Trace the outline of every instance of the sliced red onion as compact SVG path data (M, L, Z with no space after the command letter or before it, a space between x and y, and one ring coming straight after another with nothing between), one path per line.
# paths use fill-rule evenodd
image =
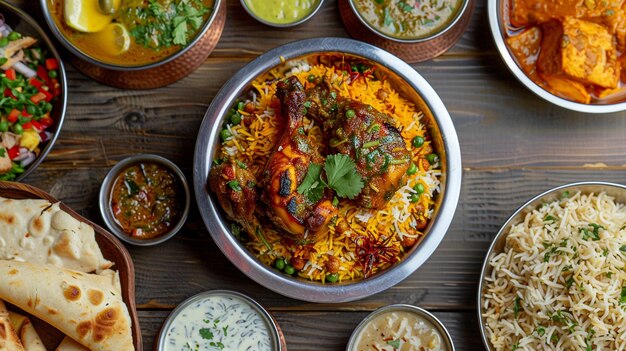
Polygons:
M21 147L20 146L18 155L12 160L15 161L21 161L27 158L30 151L26 148Z
M31 164L37 157L35 154L35 153L29 151L27 154L27 157L23 159L20 163L21 167L25 167Z
M53 133L46 131L38 133L40 134L41 142L45 142L49 140L50 140L53 135Z
M35 71L21 62L16 62L12 67L17 71L22 74L28 78L31 78L36 76L37 75L36 71Z

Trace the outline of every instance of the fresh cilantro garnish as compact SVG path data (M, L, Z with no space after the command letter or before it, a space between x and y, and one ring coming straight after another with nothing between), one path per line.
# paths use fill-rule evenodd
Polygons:
M201 5L199 9L191 5L185 0L181 0L176 7L177 16L172 19L173 31L173 43L179 45L187 45L189 35L188 31L190 27L194 32L199 29L203 22L203 16L208 10L207 8Z
M204 15L210 10L200 0L181 0L163 3L156 0L149 0L148 5L144 6L131 7L127 9L126 14L128 21L135 24L130 26L130 34L134 37L136 42L142 46L154 49L166 48L175 45L186 46L191 38L203 24L204 20ZM137 17L141 21L136 21Z
M3 157L1 158L5 157L6 153L6 150L4 148L0 148L0 157Z
M399 348L400 346L400 340L398 339L395 340L387 341L387 344L395 348Z
M313 163L309 164L307 173L303 181L297 189L298 193L305 195L310 202L315 203L319 201L323 196L324 189L326 186L320 178L322 170L322 166L318 164Z
M241 187L241 186L237 180L234 180L227 182L227 185L233 190L237 192L239 192L242 190Z
M536 331L539 336L543 336L545 333L545 328L541 326L540 326L536 328Z
M208 340L212 340L214 337L214 335L210 328L201 328L199 331L200 336L204 339Z
M590 237L594 240L592 241L596 241L600 240L599 233L599 229L606 229L602 226L594 223L591 223L588 225L594 229L590 230L587 228L580 228L580 231L583 235L583 239L587 241Z
M325 174L325 181L322 177L322 165L310 163L305 178L297 189L298 193L305 195L309 202L315 203L323 197L324 189L328 187L335 191L338 197L345 197L352 199L360 193L364 185L362 178L356 170L356 165L349 156L341 154L329 155L323 167Z
M514 301L514 318L517 319L521 306L520 304L521 298L518 296L517 295Z
M626 303L626 286L623 286L621 290L620 301L622 304Z
M555 217L551 215L547 215L546 217L545 215L544 222L556 222L557 218L555 218Z
M364 185L362 178L356 170L356 165L352 159L349 156L341 154L335 154L327 157L324 168L327 178L327 185L335 191L339 197L346 197L353 200L361 191Z
M625 252L626 252L626 245L624 245L620 247L620 251Z

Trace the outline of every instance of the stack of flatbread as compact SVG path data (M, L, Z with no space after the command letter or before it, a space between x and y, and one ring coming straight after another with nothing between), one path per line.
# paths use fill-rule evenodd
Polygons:
M0 351L45 351L41 340L27 318L8 313L1 299L52 325L67 336L56 351L86 350L99 351L134 351L129 311L123 300L118 273L111 270L112 262L105 259L95 240L95 234L92 227L75 219L54 204L44 200L13 200L0 197L0 278Z

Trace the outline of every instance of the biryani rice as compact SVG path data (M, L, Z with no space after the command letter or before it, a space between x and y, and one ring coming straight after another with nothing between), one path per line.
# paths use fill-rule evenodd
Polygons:
M482 308L487 335L495 350L626 350L626 207L604 193L596 194L583 194L579 192L563 199L546 204L526 215L523 222L512 226L507 236L504 250L488 262L493 269L490 276L486 277L486 286L483 291Z
M416 174L410 176L406 185L397 192L384 209L377 211L369 211L356 206L346 199L339 202L339 215L336 223L345 222L351 229L340 234L333 225L328 236L309 247L287 243L271 225L264 225L263 235L271 245L271 250L263 243L252 241L247 243L248 248L265 264L270 265L278 258L301 257L308 262L297 275L307 279L324 282L328 273L325 267L330 255L340 260L339 281L361 279L365 274L355 251L357 238L367 237L375 241L391 237L388 245L396 249L398 262L407 250L402 244L402 240L408 237L417 239L425 233L415 229L418 220L430 220L434 210L434 198L440 191L440 172L438 164L431 166L424 162L424 157L434 151L422 120L423 113L411 102L400 96L387 80L370 77L362 77L352 80L341 70L320 64L312 65L304 62L290 63L290 72L272 71L266 76L253 82L254 92L251 98L244 102L254 104L254 113L242 113L243 122L230 128L232 136L222 143L220 157L229 157L242 162L258 177L264 168L281 133L272 103L278 80L294 74L307 89L315 85L306 79L311 75L328 79L340 96L371 105L378 110L391 116L395 121L419 170ZM315 145L324 143L321 127L307 119L305 129ZM417 192L412 188L419 183L424 186L425 191L414 204L409 201L410 195ZM417 135L425 137L425 144L419 148L412 148L411 141ZM385 91L387 95L383 100L376 95L379 90ZM374 268L371 273L388 268L388 264Z

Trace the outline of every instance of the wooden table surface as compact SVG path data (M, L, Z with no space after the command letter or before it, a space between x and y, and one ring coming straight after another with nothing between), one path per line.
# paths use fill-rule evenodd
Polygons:
M270 309L285 333L289 350L343 350L352 331L362 318L372 310L391 303L409 303L428 309L441 319L450 332L459 351L483 349L477 325L476 296L480 269L487 249L500 226L513 211L529 198L553 186L576 181L599 180L624 183L626 178L626 113L591 115L571 112L542 101L519 83L506 68L495 49L487 23L486 0L478 0L472 22L462 39L446 54L436 59L413 66L436 90L452 116L461 143L463 162L463 183L460 201L452 224L442 244L422 267L403 282L384 292L356 302L334 305L306 303L281 296L251 281L229 262L212 241L194 204L189 219L181 232L174 239L155 247L128 247L136 267L137 300L145 350L151 350L160 326L172 308L191 295L210 289L234 289L250 295ZM194 74L170 86L156 90L134 91L116 89L94 82L68 66L69 93L67 117L58 141L44 162L26 181L51 193L91 220L102 224L97 203L99 186L106 173L117 161L136 153L155 153L175 161L184 170L190 182L195 139L205 111L220 87L241 67L267 50L297 39L331 36L347 37L335 0L327 0L318 14L311 21L291 29L275 29L259 24L246 14L238 1L228 0L228 16L223 35L215 51ZM36 0L13 0L41 20L40 9Z

